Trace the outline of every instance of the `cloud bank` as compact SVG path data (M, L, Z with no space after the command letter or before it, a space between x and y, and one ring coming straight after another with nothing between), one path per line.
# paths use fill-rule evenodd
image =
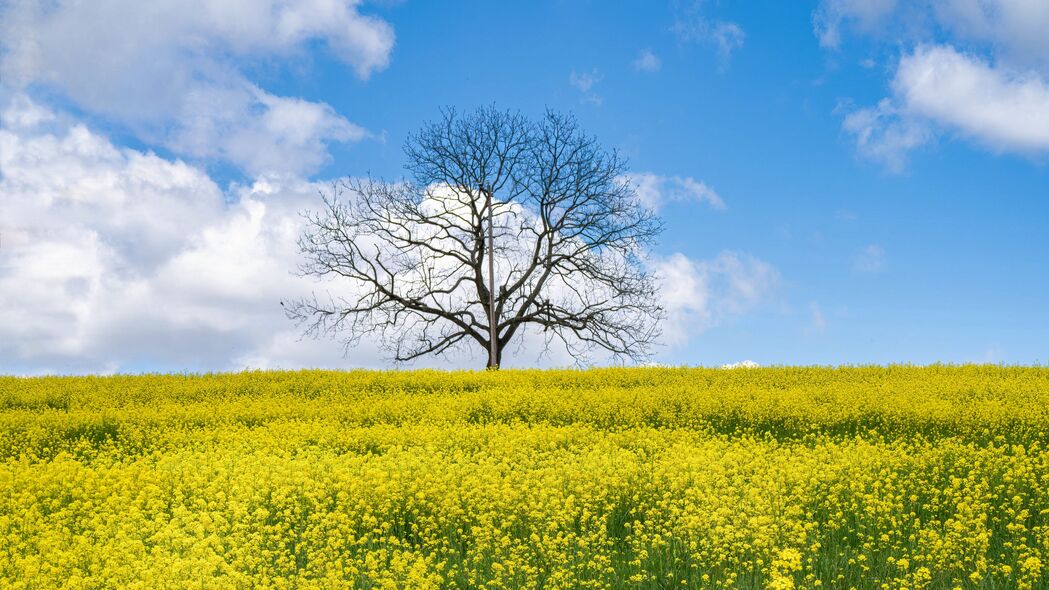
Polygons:
M237 370L245 368L385 367L385 357L374 342L363 342L344 357L341 345L329 340L303 340L281 311L279 300L339 290L341 285L314 282L295 275L300 258L296 243L302 229L300 211L317 207L320 183L289 179L260 180L222 190L200 167L144 151L120 147L75 119L19 95L0 110L0 194L5 196L0 225L0 372L30 373L53 372L71 373L147 370ZM770 265L746 255L725 253L710 261L696 261L679 254L652 262L652 270L667 280L662 301L670 314L667 344L677 346L711 326L753 308L768 295L778 275ZM541 337L532 337L511 350L514 361L532 364L544 346ZM474 358L429 359L423 366L477 366ZM556 349L539 364L565 366L572 359Z
M92 372L148 366L198 370L237 369L249 366L342 366L339 351L295 342L295 332L280 313L279 298L308 291L312 286L291 275L296 265L297 210L313 202L316 186L304 182L282 185L261 182L224 192L199 168L144 152L119 148L78 122L55 122L61 118L24 98L6 109L0 129L0 192L5 198L0 223L0 354L6 371ZM380 357L366 348L354 364L377 365Z

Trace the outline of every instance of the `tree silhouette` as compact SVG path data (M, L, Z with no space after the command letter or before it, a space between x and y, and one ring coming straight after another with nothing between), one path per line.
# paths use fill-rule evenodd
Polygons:
M343 279L352 295L313 297L283 302L287 315L303 326L306 335L342 337L347 347L372 334L397 362L479 345L487 354L487 367L497 368L508 345L528 329L544 333L546 347L559 340L580 364L596 349L633 361L647 357L657 336L662 310L656 301L656 280L644 269L643 256L663 226L658 218L639 202L634 186L626 181L624 161L582 131L574 117L550 111L534 122L517 113L487 107L463 116L451 109L409 137L404 147L410 179L396 183L370 178L338 181L323 193L323 210L304 213L306 226L298 244L304 257L302 275Z

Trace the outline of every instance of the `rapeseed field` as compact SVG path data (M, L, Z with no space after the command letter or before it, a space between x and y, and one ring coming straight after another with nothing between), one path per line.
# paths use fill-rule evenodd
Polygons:
M925 367L714 369L634 369L473 372L252 372L236 374L0 379L0 586L15 588L854 588L1049 589L1049 369L993 366Z

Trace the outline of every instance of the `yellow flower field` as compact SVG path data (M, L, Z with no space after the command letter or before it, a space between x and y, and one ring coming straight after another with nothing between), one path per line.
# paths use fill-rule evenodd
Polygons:
M0 379L0 586L18 588L892 588L1049 589L1049 369L988 366L922 368L626 369L567 371L433 372L256 372L236 374Z

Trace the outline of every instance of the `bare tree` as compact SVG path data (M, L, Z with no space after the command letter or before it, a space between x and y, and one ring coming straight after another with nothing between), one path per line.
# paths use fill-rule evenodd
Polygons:
M300 272L309 276L345 279L352 296L309 298L283 303L289 317L304 325L306 334L342 336L348 348L367 335L376 336L397 362L479 345L488 354L487 367L498 368L506 347L527 329L544 332L546 346L560 340L580 363L595 349L635 361L646 357L655 341L662 310L656 301L656 280L645 270L643 256L662 228L660 220L639 202L634 186L625 181L624 161L613 151L605 150L580 129L574 117L549 111L538 122L490 106L463 116L450 109L407 139L405 150L410 180L390 183L372 178L339 181L323 194L323 210L305 213L306 227L299 243L304 259Z

